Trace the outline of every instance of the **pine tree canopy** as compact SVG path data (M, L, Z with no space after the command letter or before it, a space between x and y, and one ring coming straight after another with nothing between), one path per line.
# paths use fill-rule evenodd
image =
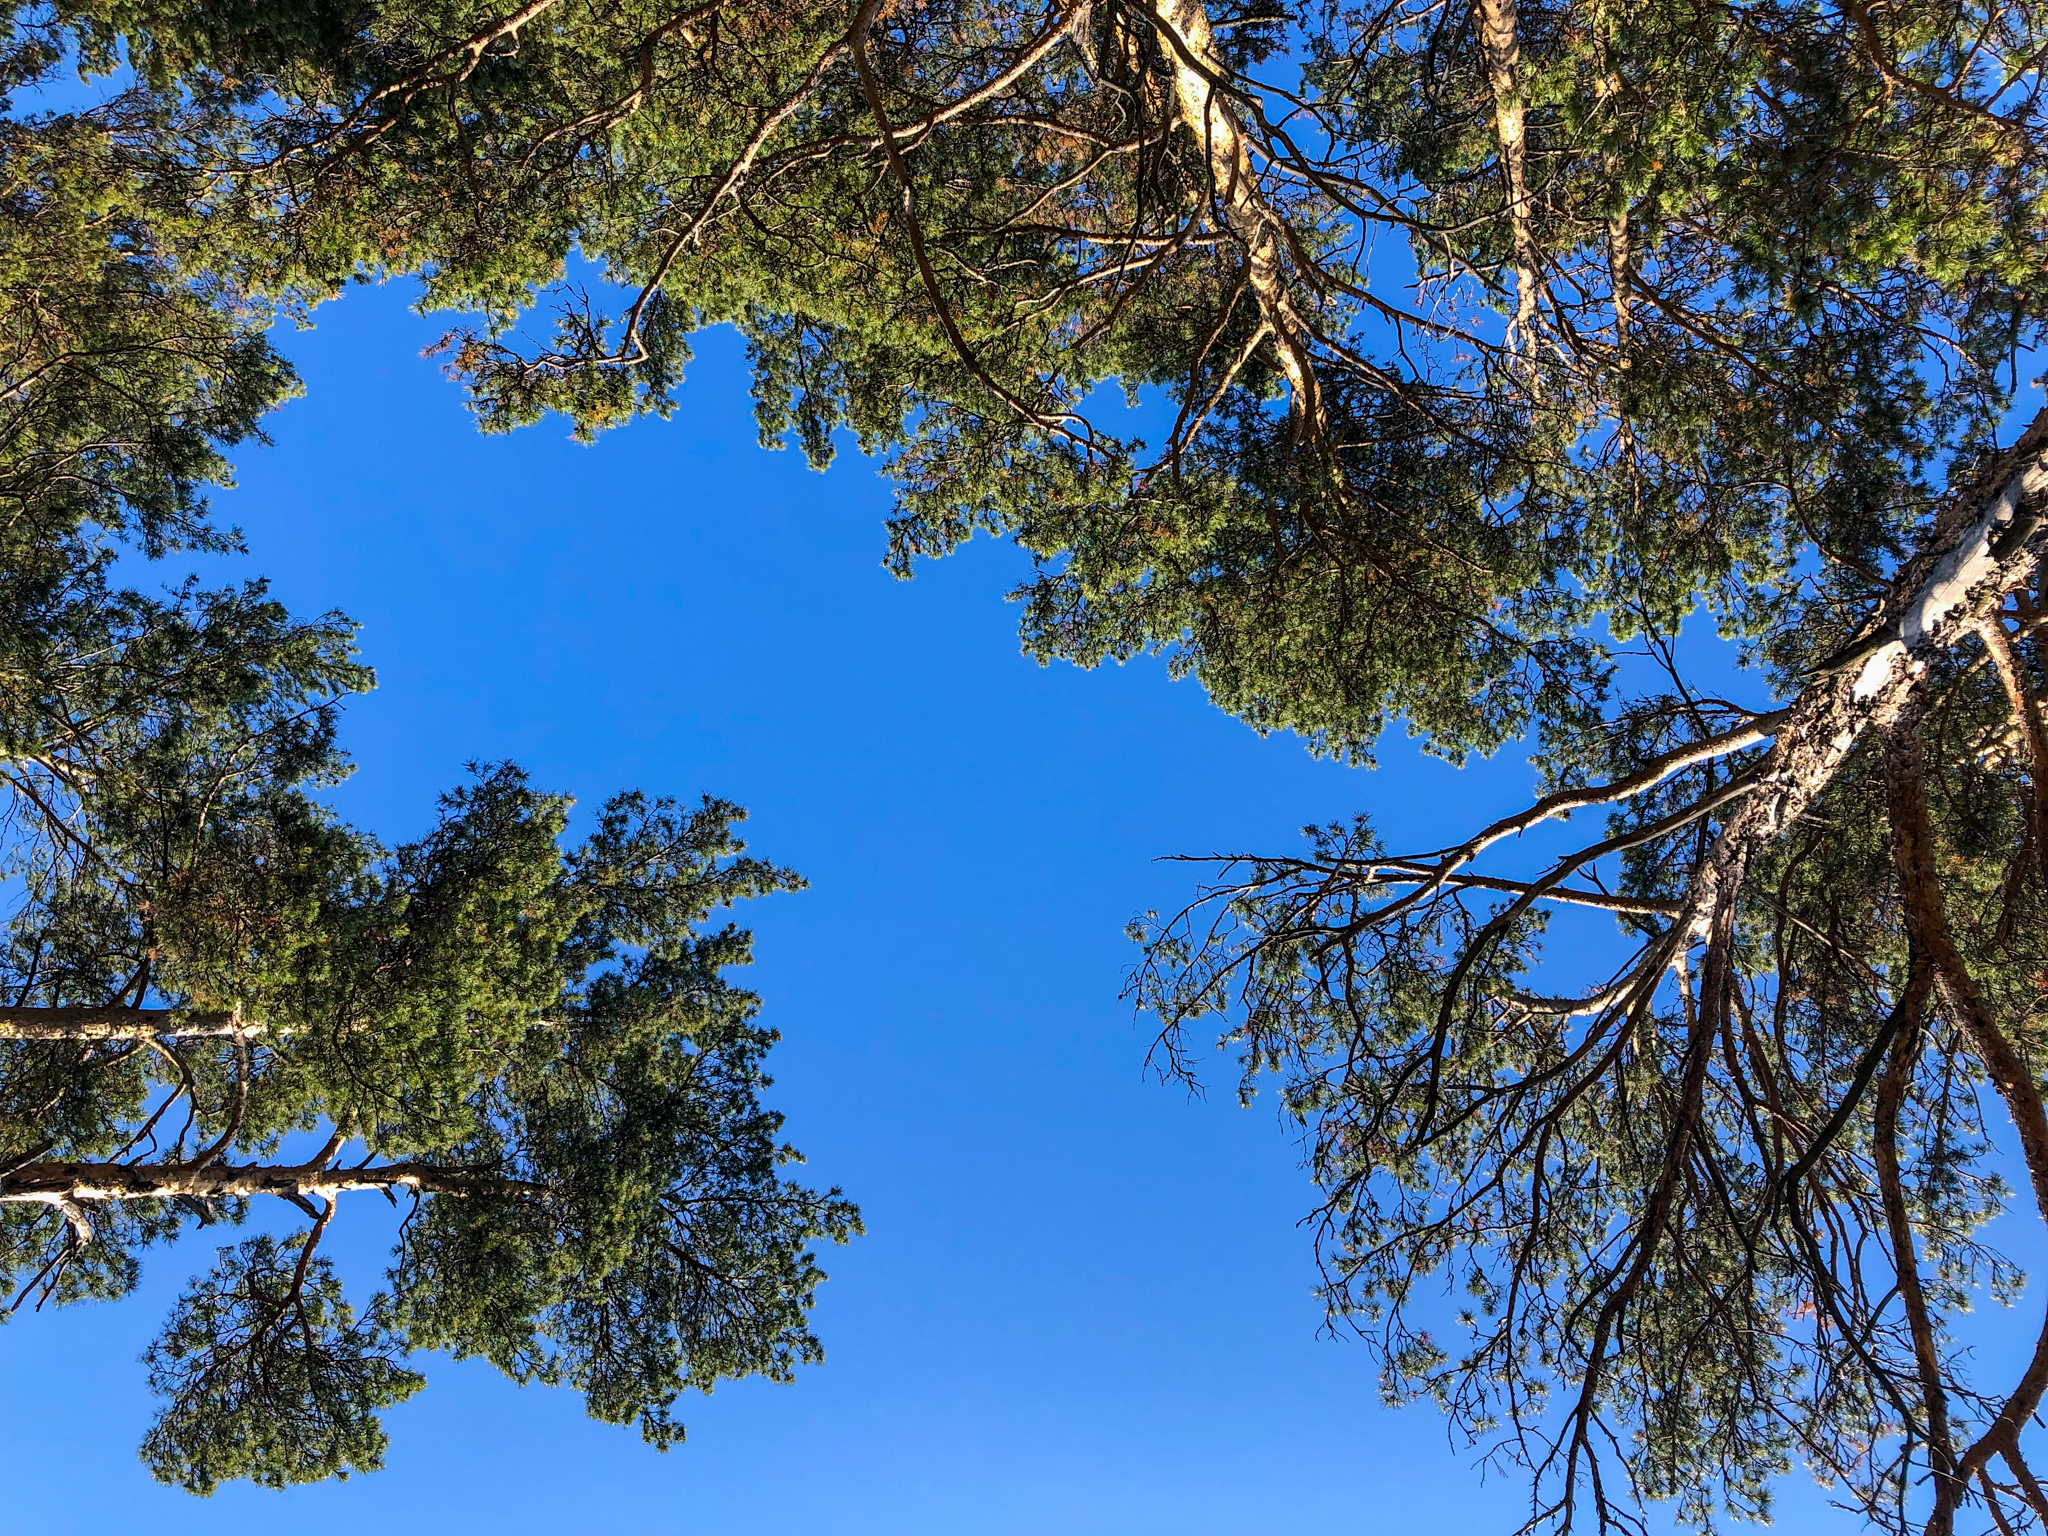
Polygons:
M755 1372L779 1379L819 1353L806 1318L821 1275L811 1247L858 1230L850 1204L785 1179L779 1117L759 1102L771 1033L726 971L750 960L750 936L718 914L748 897L800 886L794 873L743 855L736 805L614 797L577 841L567 836L570 802L495 764L446 796L426 836L391 850L335 817L318 796L348 770L337 743L337 703L371 685L346 619L295 620L259 585L148 596L117 584L117 555L234 545L207 517L203 491L228 475L224 457L296 383L264 331L293 295L252 285L229 222L208 212L188 169L144 144L136 119L14 119L0 141L0 330L8 346L0 430L0 892L0 1315L132 1291L143 1251L199 1228L261 1220L268 1228L204 1261L145 1360L163 1407L141 1450L156 1476L202 1493L233 1477L277 1486L379 1467L386 1447L378 1412L419 1390L414 1351L484 1356L514 1378L575 1385L593 1413L665 1447L683 1436L673 1410L680 1392ZM350 1196L381 1192L406 1213L383 1289L347 1286L320 1244Z
M1159 1013L1169 1066L1188 1027L1211 1012L1309 1135L1330 1306L1381 1349L1389 1395L1429 1397L1528 1476L1533 1526L1632 1528L1656 1499L1696 1524L1767 1513L1773 1480L1802 1460L1881 1530L2042 1529L2048 1504L2032 1466L2048 1361L1972 1357L1956 1320L1983 1296L2041 1307L1982 1227L2010 1204L2048 1220L2048 813L2041 551L2048 538L2048 427L2008 421L2048 310L2048 11L2036 0L1631 5L1618 0L1398 0L1355 8L1135 0L786 6L778 0L478 0L58 3L17 13L16 75L131 69L133 86L109 107L25 131L128 172L192 236L194 264L256 303L310 304L345 281L409 274L453 323L443 354L490 430L564 413L583 432L674 407L692 331L729 322L749 340L762 435L826 462L845 428L896 480L895 567L992 532L1037 557L1021 599L1026 650L1088 664L1162 651L1238 718L1361 763L1394 720L1449 759L1532 741L1541 794L1522 814L1395 852L1361 819L1315 833L1305 854L1238 861L1181 916L1142 923L1138 1000ZM389 903L425 901L477 819L555 847L547 803L487 776L418 853L313 856L305 900L351 936L181 959L194 1007L276 1023L271 1045L214 1036L242 1125L283 1128L266 1072L326 1096L355 1037L295 978L383 938ZM600 1412L638 1413L576 1345L543 1364L499 1318L581 1315L457 1223L501 1195L442 1200L358 1338L392 1327L588 1381ZM393 1160L447 1146L525 1186L570 1177L518 1138L567 1067L531 1032L504 1102L366 1065L394 1108L342 1124ZM435 939L498 1051L527 1006L611 1040L610 1001L540 1002L579 979L583 860L549 852L519 877L558 894L472 973ZM154 1366L178 1401L180 1362L256 1330L287 1262L324 1298L300 1250L254 1248L192 1295ZM1574 908L1608 923L1604 973L1535 976L1550 916ZM225 441L282 383L255 363L206 398ZM1518 838L1578 812L1606 818L1536 868L1512 861ZM339 832L263 800L260 836L326 849ZM347 1390L368 1401L405 1390L365 1342ZM1698 614L1750 671L1676 635ZM1131 432L1109 386L1150 406L1153 442ZM589 1146L611 1119L578 1105L566 1145ZM845 1220L805 1205L776 1242ZM516 981L546 944L560 979ZM175 525L176 493L137 525Z

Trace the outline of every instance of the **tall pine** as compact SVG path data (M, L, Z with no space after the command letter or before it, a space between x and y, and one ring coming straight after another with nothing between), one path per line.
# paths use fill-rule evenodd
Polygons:
M232 549L203 496L296 381L265 332L304 292L261 283L235 211L215 208L147 104L135 98L84 116L16 115L0 126L0 380L0 890L0 1315L129 1293L146 1250L204 1230L192 1280L145 1360L162 1409L141 1450L155 1475L202 1493L231 1477L281 1485L378 1467L386 1446L378 1412L420 1388L416 1351L486 1356L515 1379L573 1384L598 1418L637 1425L659 1447L681 1439L677 1397L735 1375L783 1377L820 1352L806 1318L821 1275L812 1248L858 1230L852 1205L787 1179L780 1118L759 1102L771 1033L728 971L750 960L749 936L721 914L744 899L802 883L743 852L737 806L617 796L572 840L568 801L495 764L443 798L430 833L394 849L336 818L319 796L349 768L337 744L338 703L372 683L340 615L295 620L257 584L146 595L119 584L117 556ZM372 1193L404 1210L388 1275L343 1279L322 1240ZM32 36L9 57L17 87L51 64ZM246 1220L258 1235L216 1246Z

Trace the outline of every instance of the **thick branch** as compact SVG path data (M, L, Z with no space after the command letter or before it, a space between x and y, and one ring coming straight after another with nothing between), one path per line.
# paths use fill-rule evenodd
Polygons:
M285 1197L410 1188L420 1192L461 1197L481 1194L540 1193L543 1186L487 1173L413 1161L338 1170L306 1165L216 1165L170 1164L143 1165L53 1162L29 1163L0 1180L0 1203L41 1203L63 1207L68 1203L179 1198L214 1199L268 1195Z
M1404 869L1400 863L1389 861L1374 866L1374 876L1379 883L1394 885L1436 883L1451 889L1473 889L1520 895L1534 891L1545 902L1584 906L1623 914L1669 916L1680 910L1678 902L1612 894L1547 883L1461 873L1444 875L1431 866L1418 863Z
M237 1021L230 1012L179 1013L175 1010L114 1007L0 1008L0 1039L47 1041L91 1042L175 1038L213 1038L263 1035L266 1031L264 1025Z
M1245 277L1277 342L1281 368L1288 381L1299 427L1310 438L1321 438L1323 413L1312 351L1313 328L1295 304L1283 260L1286 239L1282 221L1263 194L1235 109L1218 87L1228 76L1202 0L1140 0L1139 8L1161 34L1173 72L1176 112L1204 149L1217 206L1224 223L1245 251Z
M1649 761L1635 773L1609 783L1563 789L1541 799L1527 809L1493 823L1458 848L1445 851L1456 856L1453 867L1468 862L1497 842L1530 830L1548 820L1565 818L1577 811L1629 800L1685 769L1754 747L1772 739L1791 711L1781 710L1755 717L1736 728L1702 740L1677 746Z
M1917 709L1902 720L1888 745L1886 763L1893 832L1903 896L1913 942L1927 954L1949 1010L2004 1101L2014 1124L2039 1212L2048 1219L2048 1112L2036 1077L1993 1016L1954 941L1940 897L1926 797L1924 757ZM2016 1442L2020 1430L2048 1394L2048 1328L2043 1329L2027 1369L1994 1422L1956 1465L1955 1480L1967 1485L1993 1454Z
M865 0L846 38L863 94L877 127L886 161L899 188L905 232L922 284L935 315L958 356L981 386L1027 421L1066 438L1084 451L1092 451L1092 444L1065 424L1077 419L1069 415L1046 416L998 382L979 359L958 326L940 288L928 254L916 208L913 183L903 161L895 132L887 115L879 81L867 56L866 35L882 8L882 0Z
M1753 790L1730 816L1683 900L1678 925L1694 939L1703 938L1723 895L1755 856L1808 809L1840 771L1870 727L1887 728L1918 701L1930 662L2002 605L2005 595L2033 577L2048 530L2048 411L2043 412L1974 492L1959 496L1941 513L1926 546L1902 567L1862 639L1823 667L1781 716L1773 746L1757 766Z
M1994 614L1978 628L2005 693L2027 751L2029 787L2026 808L2037 863L2048 873L2048 724L2044 724L2040 703L2027 680L2022 663L2014 651L2001 615Z
M1515 0L1478 0L1474 13L1494 104L1496 134L1501 154L1513 240L1517 288L1514 336L1516 345L1525 351L1532 346L1539 278L1538 256L1530 215L1530 200L1527 181L1525 117L1519 82L1520 51Z
M1935 1327L1926 1302L1898 1158L1898 1123L1919 1046L1920 1016L1928 988L1925 967L1915 963L1902 1005L1910 998L1914 1010L1907 1027L1891 1039L1888 1062L1875 1107L1872 1147L1900 1299L1907 1316L1926 1419L1925 1431L1935 1483L1936 1505L1927 1525L1927 1536L1948 1536L1953 1527L1953 1513L1964 1486L1955 1478L1955 1456Z
M492 20L409 75L370 94L363 107L382 108L387 101L403 105L425 89L466 79L493 44L516 35L526 24L552 9L558 0L529 0L509 14ZM443 67L458 59L452 72L442 73Z
M1819 672L1780 717L1771 750L1745 775L1750 791L1733 804L1653 956L1685 942L1705 941L1706 957L1701 1002L1687 1045L1661 1172L1633 1238L1634 1262L1601 1308L1564 1451L1569 1467L1566 1505L1571 1505L1581 1458L1592 1452L1592 1431L1608 1343L1646 1274L1669 1216L1699 1110L1707 1043L1730 1002L1733 919L1744 878L1756 857L1811 807L1842 769L1868 728L1886 729L1924 705L1923 683L1932 660L2000 606L2009 591L2032 577L2040 556L2048 491L2048 412L2044 412L1976 489L1958 496L1940 515L1924 549L1903 565L1862 640ZM1994 1428L1956 1467L1956 1480L1967 1482L2038 1404L2048 1377L2048 1334ZM2008 1063L1986 1062L2003 1087L2009 1083L2038 1119L2039 1094L2030 1079L2015 1080ZM1945 982L1943 957L1930 947L1924 953ZM2048 1177L2048 1128L2043 1128L2041 1170Z

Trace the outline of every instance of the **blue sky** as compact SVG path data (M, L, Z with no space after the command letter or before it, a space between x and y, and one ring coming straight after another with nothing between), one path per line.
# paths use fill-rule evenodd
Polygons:
M132 1302L24 1318L0 1331L0 1532L218 1532L283 1519L300 1536L346 1531L731 1533L735 1536L1041 1536L1513 1529L1521 1505L1514 1478L1484 1482L1431 1409L1382 1410L1365 1349L1322 1334L1304 1214L1313 1196L1269 1100L1240 1111L1221 1056L1202 1101L1146 1077L1146 1032L1117 995L1133 954L1122 925L1185 891L1192 874L1159 854L1290 847L1301 824L1371 806L1396 843L1506 807L1529 782L1517 759L1457 773L1394 742L1372 775L1313 761L1291 740L1261 740L1151 663L1087 673L1023 660L1002 595L1023 569L1015 552L984 543L901 584L880 569L887 487L852 453L825 477L756 447L737 342L707 335L675 414L577 447L555 425L486 440L419 348L435 334L394 292L355 291L286 343L309 384L216 506L248 533L254 570L300 611L338 607L359 619L381 689L350 708L346 735L363 766L337 800L389 841L417 832L466 759L509 757L591 805L618 787L745 803L755 851L803 870L813 888L752 907L760 960L749 977L782 1035L772 1096L817 1181L842 1184L864 1207L870 1235L833 1253L816 1321L829 1357L787 1386L743 1382L684 1405L690 1443L664 1457L585 1417L573 1394L514 1388L484 1365L428 1362L429 1391L389 1416L394 1448L381 1475L283 1494L233 1487L206 1502L152 1484L133 1453L150 1411L137 1356L208 1243L203 1235L156 1259ZM379 1213L347 1207L333 1245L370 1281L389 1233ZM1802 1492L1786 1508L1789 1529L1845 1528Z

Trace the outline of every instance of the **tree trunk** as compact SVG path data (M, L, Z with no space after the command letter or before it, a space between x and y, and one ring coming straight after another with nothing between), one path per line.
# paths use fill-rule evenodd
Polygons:
M1518 18L1515 0L1478 0L1474 14L1495 108L1496 135L1501 155L1514 250L1517 291L1513 338L1517 351L1532 351L1540 277L1527 180L1525 113L1520 91Z
M254 1036L266 1033L262 1024L238 1023L232 1013L200 1012L180 1014L173 1010L117 1007L0 1007L0 1039L91 1042L171 1038Z
M2043 411L1975 488L1954 497L1938 516L1927 545L1903 566L1862 637L1823 666L1785 712L1772 747L1759 766L1758 784L1724 822L1716 843L1683 899L1679 922L1688 938L1703 939L1724 890L1761 848L1788 828L1832 781L1868 729L1889 727L1905 711L1925 677L1930 662L1999 608L2007 594L2032 578L2048 536L2048 411Z
M409 1188L426 1193L462 1196L486 1193L538 1193L542 1186L486 1173L412 1161L357 1168L325 1168L314 1165L99 1164L50 1161L28 1163L0 1180L0 1203L51 1204L177 1198L284 1197Z
M1177 114L1201 144L1208 163L1216 204L1225 225L1244 249L1247 281L1279 346L1281 368L1288 381L1300 429L1310 440L1321 437L1323 420L1319 386L1313 362L1313 328L1296 306L1284 264L1285 234L1281 220L1264 198L1233 104L1221 91L1229 79L1202 0L1142 0L1140 9L1160 32L1173 73Z

